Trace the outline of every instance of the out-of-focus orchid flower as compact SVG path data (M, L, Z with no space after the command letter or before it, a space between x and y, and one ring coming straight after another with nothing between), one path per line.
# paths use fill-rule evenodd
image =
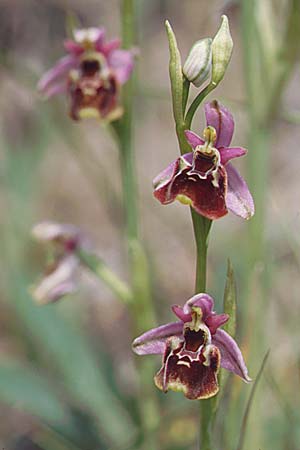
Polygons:
M166 393L170 389L174 391L181 391L188 399L199 399L213 397L219 390L217 376L220 366L238 375L246 382L251 382L242 354L235 340L223 330L219 329L230 317L225 314L217 314L213 311L214 301L209 295L202 293L194 296L186 302L183 307L173 305L172 309L179 320L148 331L133 341L133 350L137 355L158 354L163 354L163 366L154 378L156 386Z
M38 84L38 89L47 98L60 93L68 93L70 97L70 115L75 120L87 117L94 117L108 121L117 120L122 114L122 108L119 104L119 94L120 88L129 78L133 70L134 56L134 51L120 49L120 39L114 39L106 42L104 28L74 29L74 40L66 40L64 45L68 55L59 60L55 66L43 75Z
M42 242L51 244L53 250L54 256L51 262L46 268L44 275L37 285L35 285L31 292L35 300L40 304L44 304L56 301L67 294L73 293L77 290L79 266L80 262L75 252L80 249L88 247L88 243L80 230L75 226L71 224L62 224L51 222L42 222L33 227L32 232L34 238Z
M205 110L207 125L203 134L204 140L190 130L185 131L186 139L194 151L180 157L172 163L154 179L154 196L163 204L168 204L178 200L184 204L189 204L200 214L212 220L219 218L227 214L228 210L245 219L249 219L254 213L254 203L246 183L229 161L234 158L242 156L247 152L243 147L229 147L234 129L234 122L231 113L223 106L216 101L205 104Z

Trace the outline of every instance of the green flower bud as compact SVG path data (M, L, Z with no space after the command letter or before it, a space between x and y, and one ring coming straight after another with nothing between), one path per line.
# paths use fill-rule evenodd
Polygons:
M221 25L216 35L213 40L212 45L212 74L211 81L214 86L218 85L223 78L231 57L233 47L233 43L230 32L228 20L227 16L223 14Z
M196 87L200 87L203 83L208 77L211 69L212 63L212 53L211 49L212 43L212 38L205 38L196 42L191 49L183 67L183 73L188 80L193 83Z

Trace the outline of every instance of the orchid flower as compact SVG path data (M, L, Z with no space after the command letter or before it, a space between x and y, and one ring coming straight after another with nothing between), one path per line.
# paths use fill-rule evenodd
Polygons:
M227 314L217 314L213 311L214 301L208 294L200 293L189 299L182 307L173 305L172 310L179 320L148 331L134 340L133 345L133 350L137 355L158 354L163 355L162 367L154 378L156 386L164 392L170 390L183 392L188 399L200 399L212 397L217 393L219 389L217 376L220 366L239 376L246 382L251 381L241 352L235 340L227 333L219 328L230 318Z
M230 162L231 159L245 155L246 151L243 147L229 147L234 132L234 121L230 112L215 100L205 105L205 110L207 125L203 134L203 139L193 132L188 130L185 131L186 138L194 152L187 153L178 158L172 163L154 179L154 196L163 204L169 204L176 200L192 206L198 213L212 220L219 218L227 214L228 210L245 219L249 219L254 213L254 203L246 183Z
M120 49L120 39L114 39L106 42L104 28L74 29L74 40L65 40L64 45L68 54L57 62L55 66L43 75L38 84L38 89L46 98L63 93L68 93L70 100L70 116L75 120L87 117L94 117L108 121L116 120L121 116L123 111L119 104L119 94L120 88L129 78L133 69L134 52Z
M71 224L60 224L53 222L42 222L33 227L32 232L34 238L39 241L50 244L54 251L54 259L47 266L44 275L32 290L32 295L39 305L57 301L64 296L77 291L78 281L78 274L80 263L79 259L76 254L76 249L84 248L88 246L86 239L78 228Z

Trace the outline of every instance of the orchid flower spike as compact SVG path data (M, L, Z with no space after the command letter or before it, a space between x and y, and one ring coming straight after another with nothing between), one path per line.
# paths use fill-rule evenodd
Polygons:
M76 254L76 250L83 249L88 247L88 243L85 237L77 227L71 224L61 224L53 222L43 222L34 226L32 230L32 234L35 239L50 245L54 251L54 257L51 263L47 265L44 276L41 279L31 290L32 295L38 304L45 304L57 301L65 295L73 293L77 290L80 261Z
M64 45L68 54L57 62L55 66L43 75L38 84L39 91L47 98L62 93L67 93L70 98L70 117L76 121L82 118L93 117L106 121L112 121L117 119L124 113L119 103L119 94L120 88L129 78L133 70L134 56L134 51L120 49L120 39L114 39L106 42L104 28L74 29L74 40L65 40Z
M164 392L170 390L183 392L188 399L202 399L214 396L219 390L217 375L220 367L239 375L246 383L251 381L241 352L235 340L223 330L219 329L230 317L226 314L217 314L213 311L214 301L208 294L200 293L189 299L182 307L173 305L172 309L179 321L169 323L148 331L134 340L133 345L133 350L137 355L158 354L163 355L162 367L155 376L154 380L157 387Z
M241 147L229 147L234 132L234 121L232 115L225 107L215 100L205 105L205 112L207 125L203 133L203 139L189 129L185 131L186 138L193 151L178 158L172 163L154 179L154 196L163 204L168 204L178 200L182 203L190 205L201 215L212 220L217 219L227 214L229 210L235 214L245 219L252 217L254 213L254 202L246 183L229 161L234 158L246 155L246 150Z

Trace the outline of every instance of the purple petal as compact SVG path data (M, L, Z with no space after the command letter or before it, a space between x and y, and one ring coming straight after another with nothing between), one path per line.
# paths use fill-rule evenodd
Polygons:
M121 44L121 42L119 38L115 38L102 45L101 50L102 53L107 57L113 51L119 48Z
M229 162L226 166L226 169L228 177L228 188L226 198L226 204L227 208L235 214L245 219L249 219L253 216L255 211L254 204L252 196L244 179L240 176L238 172Z
M205 141L201 138L195 133L189 130L187 130L184 132L188 142L194 150L197 146L201 145L204 145Z
M219 150L221 158L221 163L224 165L229 161L234 158L242 156L246 154L247 152L247 150L245 148L241 147L220 147Z
M64 41L64 47L68 53L74 54L76 55L80 55L84 50L82 46L74 41L70 39L68 39Z
M229 146L233 135L234 127L234 121L231 113L222 105L218 101L214 100L214 101L205 104L205 113L206 117L207 125L215 128L217 135L216 148Z
M227 333L223 330L218 329L215 334L212 338L212 343L218 347L221 353L221 367L225 369L234 373L242 378L245 382L249 382L252 380L248 375L248 371L246 366L241 352L237 344L233 338Z
M180 320L180 322L173 322L150 330L138 337L133 341L132 347L134 352L139 355L154 354L163 354L165 350L166 342L167 339L173 336L181 336L183 329L183 324Z
M194 296L188 300L185 304L183 308L183 310L186 314L190 312L191 312L191 307L194 306L200 307L202 311L203 315L203 320L205 320L207 316L211 315L214 305L214 301L212 297L207 294L203 293L201 293Z
M177 317L183 322L190 322L192 317L190 312L186 313L184 312L183 307L177 305L173 305L172 308L172 310Z
M217 314L213 313L212 315L207 317L205 320L206 325L208 326L212 335L215 334L217 329L221 326L225 324L229 319L229 315L227 314Z
M129 78L132 72L134 64L134 56L131 51L123 50L113 50L108 56L108 64L112 70L113 70L118 82L123 85Z
M69 55L60 59L55 66L45 73L39 81L38 84L38 90L42 93L47 97L50 97L55 91L55 87L57 90L57 85L61 85L61 83L67 78L69 71L77 67L78 63L78 57L74 55Z

